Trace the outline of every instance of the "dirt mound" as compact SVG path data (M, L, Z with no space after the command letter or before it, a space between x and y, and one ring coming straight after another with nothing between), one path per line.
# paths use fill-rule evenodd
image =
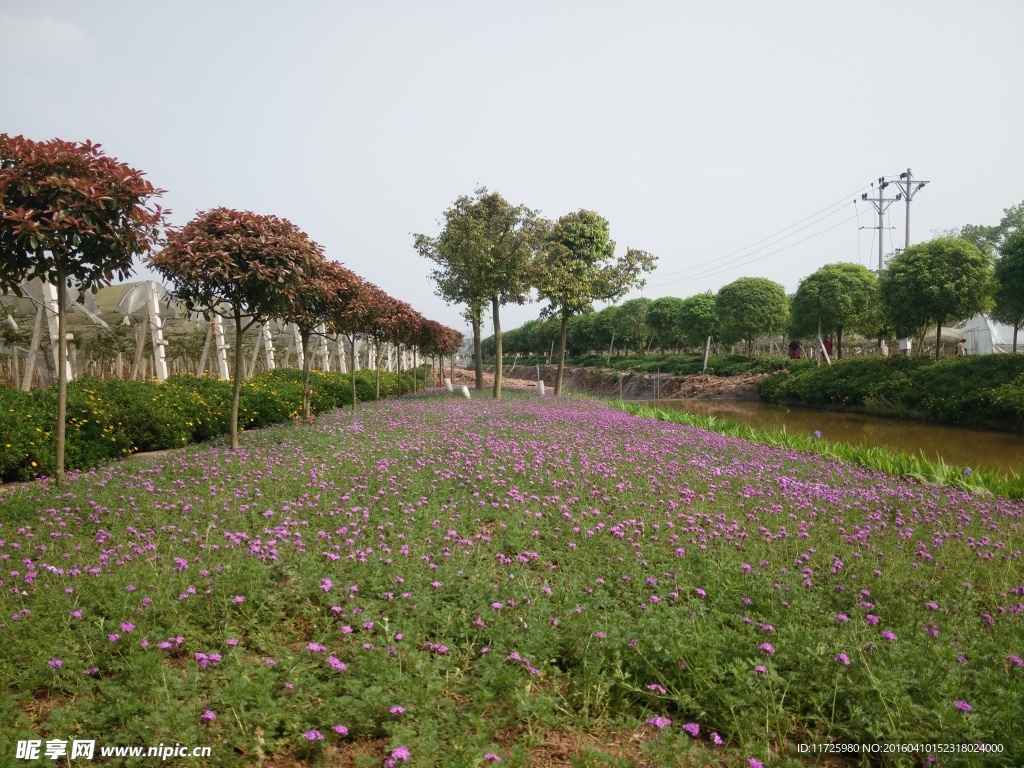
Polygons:
M605 397L620 397L626 400L678 399L685 398L726 399L757 399L757 383L770 374L753 373L727 377L704 375L677 376L666 374L651 374L592 367L566 366L563 375L565 391ZM534 389L539 376L548 389L553 389L557 366L553 365L535 366L506 366L503 371L503 386ZM473 370L457 369L455 383L473 386L475 382ZM484 374L486 387L493 386L493 366L486 366Z

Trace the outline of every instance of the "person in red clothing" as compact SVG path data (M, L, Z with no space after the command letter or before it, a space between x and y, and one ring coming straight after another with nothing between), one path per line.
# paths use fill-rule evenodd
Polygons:
M823 341L823 345L826 353L830 360L833 356L832 347L832 341L830 337L826 337Z

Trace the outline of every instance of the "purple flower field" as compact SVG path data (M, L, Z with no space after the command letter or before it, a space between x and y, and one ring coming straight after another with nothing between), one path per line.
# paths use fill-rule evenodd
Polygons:
M586 398L513 396L503 401L430 397L389 402L244 435L237 454L215 444L72 475L64 489L43 481L18 490L0 487L0 765L12 758L17 739L96 739L118 744L214 744L213 765L334 764L339 753L359 746L367 765L527 765L545 730L637 732L650 765L808 765L815 760L795 747L809 743L999 744L980 759L985 765L1019 765L1024 759L1024 503L897 479L824 459L635 416ZM928 753L874 755L872 764L922 765ZM939 754L937 764L958 765L956 756Z

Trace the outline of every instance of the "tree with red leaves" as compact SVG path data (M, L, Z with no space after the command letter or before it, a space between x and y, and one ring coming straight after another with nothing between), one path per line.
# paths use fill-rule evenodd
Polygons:
M287 219L224 208L216 208L199 214L183 228L169 233L166 248L148 260L148 264L159 271L172 285L174 295L188 310L219 314L234 321L236 331L234 381L230 421L231 450L238 448L238 406L244 365L242 343L244 332L251 326L285 314L307 288L309 280L322 273L325 262L321 248Z
M166 212L150 201L164 192L143 178L143 173L102 153L99 144L70 142L57 139L41 142L0 133L0 292L12 292L21 296L20 283L37 277L56 286L58 313L58 401L55 474L58 483L64 482L65 423L67 394L67 338L66 325L67 288L75 286L80 292L109 284L116 274L121 280L132 272L133 258L147 252L159 236Z
M284 308L281 319L295 324L299 332L303 357L303 389L302 412L304 419L309 420L311 416L310 391L309 381L311 364L309 342L318 326L329 323L335 314L347 303L357 301L365 283L354 273L336 262L325 261L318 272L308 279L293 301Z

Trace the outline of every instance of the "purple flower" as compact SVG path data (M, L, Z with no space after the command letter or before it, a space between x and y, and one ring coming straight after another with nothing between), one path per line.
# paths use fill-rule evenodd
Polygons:
M712 742L716 745L721 745L724 743L720 736L717 732L712 732L710 737Z
M670 718L661 716L657 716L649 719L645 722L661 730L671 725L672 722Z
M846 614L840 613L835 615L838 622L845 622L849 620L849 618Z
M410 750L404 746L400 746L391 751L391 757L397 760L407 761L411 755Z
M503 604L499 602L494 602L490 604L490 607L495 610L500 610L503 608Z
M834 660L841 663L845 665L849 665L851 663L849 657L844 653L838 653L834 658Z
M234 603L239 604L245 602L245 596L241 595L235 595L232 599Z
M493 753L485 753L483 760L490 762L500 762L501 758L497 755Z
M700 728L699 724L695 723L685 723L682 727L690 736L696 738L700 732Z
M85 675L92 676L96 675L99 671L97 667L94 667L83 671Z
M302 734L307 740L312 741L319 740L323 740L323 734L317 730L313 729Z
M1024 660L1019 656L1012 654L1008 654L1005 658L1013 664L1019 667L1024 667Z
M775 653L775 649L770 643L764 643L759 646L760 650L764 651L770 655Z
M705 590L696 587L695 592L700 598L705 598L707 594Z
M400 715L406 711L404 707L399 705L395 705L397 706L392 706L389 710L390 713L394 715Z
M107 636L109 643L116 643L120 639L120 635L116 633L112 633Z
M207 722L211 722L216 720L217 718L216 714L212 710L207 710L201 715L201 719Z
M313 642L309 642L306 647L306 650L314 652L322 652L327 650L327 646Z
M755 758L748 758L748 768L765 768L762 762Z
M965 701L961 700L954 701L954 706L959 710L965 712L972 711L973 707Z
M866 623L870 625L877 625L880 620L878 617L871 614L867 614L865 618Z
M767 672L767 668L763 665L758 665L753 669L759 674L764 674Z
M345 671L347 668L347 666L333 655L332 655L327 658L328 663L331 667L337 671Z
M132 632L135 628L134 624L130 622L125 622L120 624L120 628L123 632L128 633Z
M82 611L80 610L75 610L70 613L70 615L74 618L78 619L82 618Z
M63 664L62 660L59 658L54 658L50 660L49 659L48 664L50 668L55 670L61 668Z
M332 727L334 731L342 736L346 736L350 733L348 729L345 725L339 724Z
M321 578L321 589L325 592L329 592L333 586L333 582L327 578Z
M237 646L238 642L238 640L234 638L228 638L226 642L226 643L229 647L233 647Z
M882 632L882 637L887 640L894 641L898 639L897 635L887 630Z
M658 684L651 684L647 686L648 690L653 691L661 695L666 695L667 691L664 687Z
M265 665L270 666L277 664L276 660L272 658L268 657L264 659L264 661Z

